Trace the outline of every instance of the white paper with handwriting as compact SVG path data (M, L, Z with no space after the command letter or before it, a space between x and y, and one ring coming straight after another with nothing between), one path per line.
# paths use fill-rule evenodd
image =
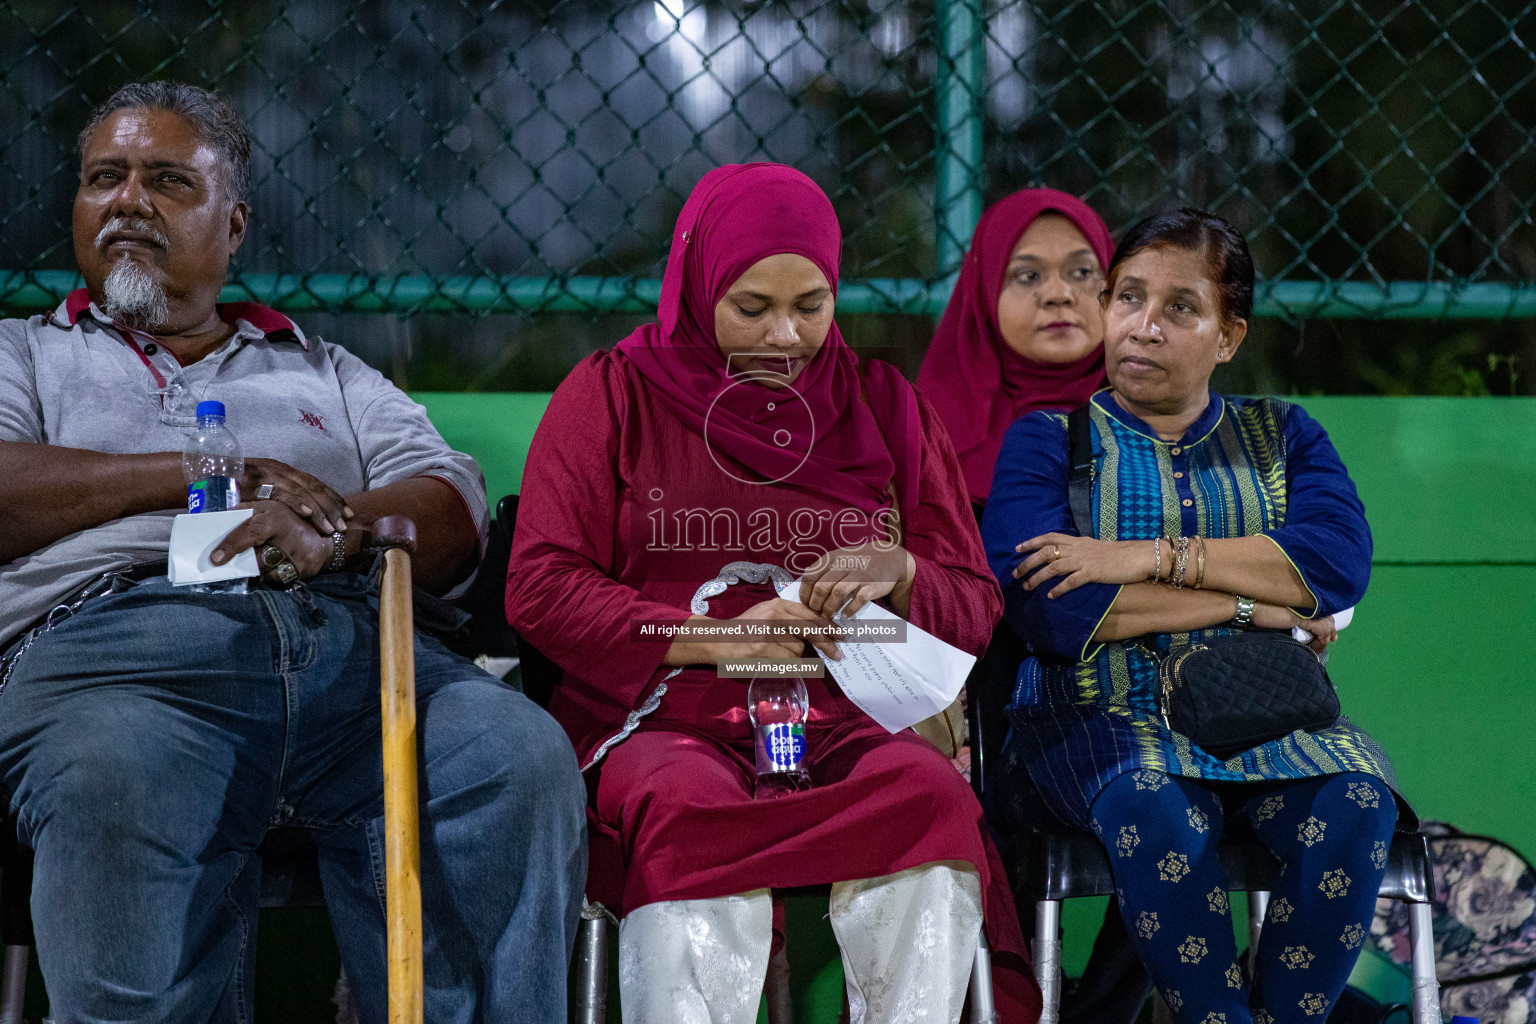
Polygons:
M891 733L899 732L939 713L955 701L977 658L908 623L904 642L838 643L841 660L823 659L828 670L851 701ZM854 621L873 621L901 617L871 602L850 618ZM776 588L781 599L799 603L799 579Z

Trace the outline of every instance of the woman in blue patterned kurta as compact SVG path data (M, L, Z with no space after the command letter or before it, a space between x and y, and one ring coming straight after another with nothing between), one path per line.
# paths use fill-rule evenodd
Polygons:
M1015 422L1004 440L982 526L990 563L1004 588L1007 621L1031 644L1009 712L1014 729L1002 763L1004 772L1028 773L1056 815L1098 834L1109 853L1127 926L1155 981L1180 1022L1321 1020L1344 986L1371 914L1397 812L1389 764L1377 744L1346 720L1314 733L1297 731L1222 761L1168 728L1157 709L1156 659L1172 647L1234 633L1251 608L1252 625L1276 630L1304 625L1322 648L1336 636L1330 614L1355 605L1368 582L1372 540L1355 489L1323 429L1299 407L1279 401L1223 398L1208 391L1213 367L1232 358L1246 333L1254 272L1245 242L1225 221L1200 211L1183 210L1146 220L1129 232L1112 260L1106 297L1106 360L1111 386L1089 402L1095 469L1091 513L1095 537L1079 537L1069 509L1067 417L1034 413ZM1216 848L1225 818L1241 816L1285 866L1273 892L1252 986L1241 977Z

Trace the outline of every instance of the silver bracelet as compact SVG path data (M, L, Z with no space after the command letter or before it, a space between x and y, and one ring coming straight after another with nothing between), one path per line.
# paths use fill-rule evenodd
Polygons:
M1251 623L1255 606L1255 602L1251 597L1236 596L1236 612L1230 621L1236 626L1246 626Z
M344 534L337 530L331 534L333 549L331 558L325 569L330 572L339 572L344 569L347 557Z
M1177 559L1175 564L1171 565L1169 584L1175 589L1182 589L1185 583L1185 574L1187 565L1190 541L1188 537L1181 536L1177 541Z

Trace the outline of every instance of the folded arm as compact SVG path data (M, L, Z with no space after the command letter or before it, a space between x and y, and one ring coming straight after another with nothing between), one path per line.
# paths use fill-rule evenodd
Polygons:
M1227 624L1237 612L1237 597L1232 593L1214 590L1173 589L1150 581L1123 585L1090 638L1093 643L1102 643L1150 634L1187 632ZM1286 606L1265 601L1255 601L1252 624L1267 629L1286 629L1300 625L1314 633L1323 630L1314 620L1305 618Z
M330 345L338 382L343 390L367 487L346 498L320 479L276 459L246 458L240 485L241 496L257 513L223 545L225 558L256 544L275 542L306 577L323 569L333 556L332 532L342 532L349 557L362 551L365 541L363 527L386 515L406 515L416 523L418 542L413 575L422 586L440 591L467 577L476 563L487 514L483 480L472 459L449 448L416 403L355 357ZM129 516L186 508L186 488L179 452L112 454L47 444L40 411L29 396L30 370L17 349L0 349L0 392L9 387L8 400L0 400L0 517L10 529L0 532L0 565L27 555L72 534ZM271 487L269 500L259 499L265 484Z
M185 506L186 492L181 473L181 454L114 455L37 443L0 441L0 518L7 526L0 534L0 564L6 564L38 550L66 536L127 516Z
M0 565L30 554L66 536L129 516L186 507L187 493L179 452L115 454L31 442L0 441L0 514L11 528L0 537ZM239 488L243 499L252 500L261 484L273 484L274 496L325 536L337 529L345 532L354 512L344 498L320 480L277 460L248 458Z
M1047 598L1053 600L1088 582L1124 584L1156 580L1167 582L1177 574L1177 548L1168 540L1107 541L1052 532L1024 541L1016 548L1025 558L1011 573L1028 590L1044 588ZM1317 602L1285 552L1265 535L1238 538L1191 540L1185 551L1182 579L1188 588L1199 582L1203 588L1248 596L1257 600L1285 607L1310 608Z

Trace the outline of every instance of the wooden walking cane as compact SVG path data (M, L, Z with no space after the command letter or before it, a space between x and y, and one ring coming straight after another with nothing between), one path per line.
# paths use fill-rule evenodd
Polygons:
M389 1024L423 1024L423 963L419 852L416 717L411 566L411 557L416 547L416 527L406 516L389 516L372 525L372 546L386 549L380 603L381 692L385 846Z

